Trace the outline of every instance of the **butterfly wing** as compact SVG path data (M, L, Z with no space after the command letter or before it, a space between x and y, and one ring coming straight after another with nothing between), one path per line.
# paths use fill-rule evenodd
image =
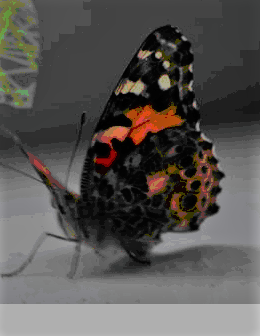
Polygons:
M128 142L131 148L130 140L134 140L137 146L148 132L156 132L167 127L173 127L185 121L195 124L199 118L199 113L196 107L196 103L192 89L193 74L192 69L193 55L190 42L179 32L178 28L167 25L152 32L146 39L136 53L120 79L107 104L94 132L92 143L85 159L81 182L81 194L84 200L90 192L89 185L93 179L93 171L100 172L104 175L113 163L117 153L113 147L112 141ZM135 130L130 137L130 130ZM141 137L140 130L145 134Z
M137 51L112 94L98 123L84 165L81 183L81 194L83 201L91 201L99 214L105 214L111 219L112 229L128 239L158 238L161 232L197 230L201 222L207 217L217 212L218 208L215 202L216 196L220 191L219 182L224 175L218 168L218 162L212 151L212 145L200 132L198 122L200 117L192 87L193 79L192 65L193 55L190 42L179 32L178 28L167 25L152 32Z

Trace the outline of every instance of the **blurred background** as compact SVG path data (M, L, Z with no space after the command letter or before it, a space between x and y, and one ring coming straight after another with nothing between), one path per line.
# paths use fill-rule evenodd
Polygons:
M198 232L181 234L167 234L163 236L163 242L154 249L159 255L154 260L154 272L166 275L173 272L169 278L177 288L171 292L177 295L169 302L188 303L247 303L258 302L253 288L248 294L242 285L231 284L229 271L242 272L244 276L260 274L252 270L257 264L253 251L259 246L260 154L259 141L260 75L259 58L260 24L258 18L260 6L258 1L205 1L190 0L172 1L160 0L126 1L36 0L32 2L23 0L35 21L34 31L39 33L39 66L31 78L32 83L37 83L32 106L16 106L10 102L0 106L0 123L17 132L27 149L45 163L54 175L64 182L80 116L84 110L88 114L81 144L72 169L70 188L79 193L79 180L83 162L92 132L113 89L137 49L151 31L166 24L177 26L192 43L195 56L195 92L201 107L201 128L216 145L216 154L220 160L220 165L226 176L221 183L223 190L218 199L221 208L218 214L207 219ZM48 192L44 186L16 172L0 167L1 261L6 261L11 269L20 263L30 251L35 241L44 230L60 235L55 214L51 206ZM13 278L5 289L5 297L1 302L20 303L22 295L37 303L79 303L90 283L84 284L76 297L66 281L50 285L49 293L40 298L41 290L45 285L42 280L30 282L30 277L25 277L24 283ZM52 274L65 279L73 249L72 244L49 238L44 244L27 274ZM33 170L10 139L1 134L0 147L1 161L35 176ZM141 269L129 266L127 257L111 268L112 275L121 272L126 278ZM199 293L197 285L191 282L191 293L187 294L187 276L194 279L206 280ZM153 287L143 302L157 302L156 292ZM91 257L83 262L85 269L83 276L86 280L92 271L87 271L90 262L96 263ZM217 287L216 275L229 280L229 288L222 283ZM108 299L91 296L86 302L100 303ZM2 67L6 70L15 66L4 57ZM121 303L129 302L123 291L118 297ZM42 263L39 256L49 254L47 258ZM161 296L161 302L167 302L168 292L165 297ZM36 296L29 294L33 286ZM49 292L47 283L43 293ZM63 284L66 296L60 290ZM205 274L210 275L212 280L205 278ZM58 249L66 249L59 254ZM176 283L176 273L180 278ZM54 297L54 292L62 297ZM106 282L105 289L110 288Z
M70 188L79 193L79 181L83 162L92 132L113 89L137 49L149 33L158 27L168 24L179 27L183 33L192 43L195 56L195 76L194 89L201 108L201 128L215 144L221 168L227 176L221 183L223 190L217 200L221 207L218 214L207 219L198 232L181 234L167 234L163 236L163 242L155 248L156 255L150 269L131 264L127 256L114 264L107 273L102 273L102 261L89 248L82 258L78 282L69 282L66 278L74 246L70 243L48 238L39 251L34 262L24 272L24 276L5 280L0 303L259 303L259 246L260 154L259 141L260 75L259 58L260 25L258 17L260 3L256 0L211 1L205 0L151 0L111 1L99 0L91 1L75 0L24 0L16 3L25 4L20 14L31 15L30 24L21 21L21 31L34 32L33 39L38 48L31 53L38 66L26 77L21 75L21 68L12 79L20 83L33 85L27 104L17 106L10 99L0 105L0 123L17 132L27 150L42 160L55 176L64 182L80 116L84 110L88 113L82 141L72 168ZM0 167L0 195L1 261L4 269L15 269L28 254L39 235L45 231L61 235L47 189L41 184L7 168ZM35 176L33 170L9 138L0 133L0 160ZM7 57L2 57L2 68L11 76L18 67ZM257 318L252 314L247 326L252 328ZM28 64L20 60L20 67ZM237 318L231 329L239 322ZM91 276L100 280L91 281Z

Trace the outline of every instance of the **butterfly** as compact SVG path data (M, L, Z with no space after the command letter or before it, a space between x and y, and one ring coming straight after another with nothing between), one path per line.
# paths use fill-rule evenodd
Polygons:
M111 241L125 251L136 262L150 264L150 252L152 247L160 242L162 234L168 232L188 232L198 230L204 220L218 212L219 208L216 202L216 197L221 192L220 181L224 176L213 151L213 145L202 133L199 127L200 115L193 88L193 54L190 43L177 27L166 25L151 32L133 57L115 88L94 131L85 159L81 176L80 195L75 194L53 177L48 168L35 156L24 149L20 139L8 130L4 129L12 138L29 161L42 181L49 190L52 197L52 205L56 209L58 222L66 238L49 233L45 233L39 238L27 260L15 271L3 274L3 276L18 275L29 264L46 236L52 236L57 238L75 242L76 246L68 276L73 278L77 269L82 242L87 242L99 252ZM74 149L74 155L81 135L84 119L83 115L77 143Z

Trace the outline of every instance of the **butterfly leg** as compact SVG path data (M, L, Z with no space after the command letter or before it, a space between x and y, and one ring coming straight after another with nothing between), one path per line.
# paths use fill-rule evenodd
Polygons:
M75 239L71 238L66 238L53 234L46 232L45 232L40 235L40 236L33 247L31 252L27 259L26 259L20 267L13 271L8 273L3 273L2 272L1 277L10 277L15 276L22 272L32 261L35 255L42 244L47 237L53 237L62 240L73 242L79 242Z
M152 263L146 257L148 249L148 247L145 243L134 241L129 241L121 240L121 245L125 250L131 259L142 264L149 265Z
M74 277L76 273L80 257L81 243L81 241L77 241L77 243L75 249L74 255L73 255L71 263L71 267L70 271L67 275L67 277L71 279L74 278Z
M151 265L151 262L148 260L147 259L143 259L143 260L136 257L133 252L126 249L125 250L130 257L131 258L135 261L139 262L139 263L147 265Z

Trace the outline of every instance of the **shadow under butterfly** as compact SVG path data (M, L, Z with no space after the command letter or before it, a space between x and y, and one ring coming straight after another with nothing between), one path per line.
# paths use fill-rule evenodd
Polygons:
M81 196L67 189L70 169L80 141L85 117L83 112L77 138L68 169L67 180L64 187L51 173L39 159L25 150L19 137L2 126L2 132L10 135L23 154L29 161L42 182L52 194L52 205L57 211L58 223L66 237L58 236L48 232L44 233L39 237L26 261L17 269L1 276L13 276L21 273L32 260L44 240L48 236L76 243L68 277L73 278L76 272L80 256L81 243L86 242L99 254L108 245L116 245L127 252L132 259L142 264L149 265L148 253L154 245L160 243L161 233L196 231L204 220L218 211L216 196L221 190L218 182L225 176L218 168L218 160L213 156L212 145L201 133L198 127L199 115L191 85L193 81L192 67L193 57L190 50L190 44L177 28L165 25L149 35L128 66L111 97L98 124L84 163L81 179ZM143 81L149 75L152 85L145 88ZM175 75L175 80L171 83L169 75ZM164 68L164 75L159 70L162 64ZM138 76L139 80L127 80L131 78ZM150 78L155 73L157 80ZM172 66L172 56L176 64ZM178 70L183 76L177 76ZM176 44L169 42L173 39Z

